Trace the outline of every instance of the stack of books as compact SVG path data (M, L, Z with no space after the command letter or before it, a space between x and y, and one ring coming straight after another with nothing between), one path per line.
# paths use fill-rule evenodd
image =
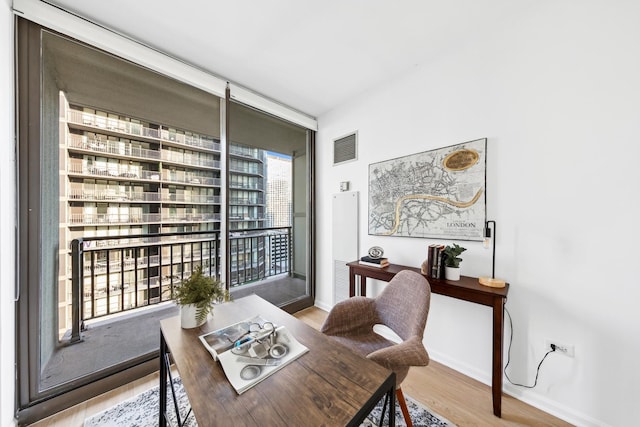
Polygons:
M373 258L369 256L364 256L359 260L359 264L365 265L373 267L382 268L386 267L390 264L388 258Z
M444 250L445 246L440 244L432 244L428 247L426 271L425 273L429 278L444 279Z

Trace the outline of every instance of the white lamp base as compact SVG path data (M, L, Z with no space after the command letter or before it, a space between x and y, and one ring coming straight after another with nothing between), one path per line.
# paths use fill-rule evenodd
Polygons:
M502 288L506 286L506 282L503 280L490 277L480 277L478 282L482 285L490 287L498 288Z

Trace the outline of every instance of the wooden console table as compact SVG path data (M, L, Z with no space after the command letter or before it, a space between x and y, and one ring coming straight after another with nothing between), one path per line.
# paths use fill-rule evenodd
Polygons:
M507 299L509 284L502 288L494 288L480 285L477 278L462 276L459 281L450 281L426 277L429 282L433 293L447 296L491 307L493 308L493 334L492 381L493 411L496 416L501 417L501 406L503 371L503 339L504 317L504 305ZM392 264L384 268L368 267L355 261L347 264L350 276L349 283L350 288L349 295L354 297L356 289L356 276L359 276L360 295L366 296L366 278L376 279L389 282L401 270L411 270L421 274L420 268Z

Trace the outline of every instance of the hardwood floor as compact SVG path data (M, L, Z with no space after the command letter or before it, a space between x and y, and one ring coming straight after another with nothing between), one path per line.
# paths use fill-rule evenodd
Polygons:
M502 408L503 418L493 417L490 387L436 362L431 361L428 367L413 367L402 385L404 393L461 427L472 426L570 426L572 425L504 394ZM155 373L68 409L31 425L37 427L82 427L84 419L157 385L159 374ZM314 328L319 329L327 314L322 310L314 307L294 314L300 319Z

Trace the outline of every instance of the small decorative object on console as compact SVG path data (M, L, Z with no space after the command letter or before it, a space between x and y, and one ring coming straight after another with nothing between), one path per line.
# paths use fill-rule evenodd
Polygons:
M372 246L368 251L369 258L370 257L376 259L382 258L384 252L383 248L382 248L378 246Z
M389 260L383 257L384 251L381 247L377 246L372 246L368 251L368 256L364 256L360 258L359 263L365 265L373 267L382 268L389 266Z
M491 277L483 276L479 277L479 283L482 285L497 288L503 288L506 286L506 282L504 280L495 278L495 236L492 240L492 227L495 235L496 226L496 222L492 220L488 220L485 224L483 246L487 249L490 245L492 248L492 273Z
M458 256L467 249L454 243L453 246L447 245L444 249L445 277L448 280L460 280L460 265L459 265L462 260L463 259Z

